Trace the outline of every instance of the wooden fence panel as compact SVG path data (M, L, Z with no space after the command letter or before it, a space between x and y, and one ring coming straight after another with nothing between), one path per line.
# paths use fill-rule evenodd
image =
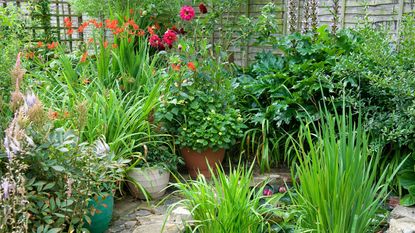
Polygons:
M363 21L366 15L370 22L379 25L386 25L390 26L391 32L395 34L404 14L415 11L415 0L339 0L340 8L340 27L353 27ZM50 24L53 37L51 40L57 40L68 43L72 50L78 42L88 39L88 33L86 30L85 34L79 33L76 29L87 17L83 17L75 14L66 0L50 0ZM255 17L259 15L263 6L272 2L278 7L277 20L281 29L279 34L274 36L279 36L287 33L287 5L289 0L246 0L245 5L231 14L236 21L239 15L244 14L250 17ZM269 47L255 47L251 43L246 46L231 48L232 51L238 64L245 65L250 63L258 52L272 49ZM333 0L319 0L319 5L318 12L320 25L331 24L333 17L331 12ZM10 4L16 5L25 11L27 6L27 0L0 0L0 6L6 6ZM307 0L293 0L298 2L298 30L301 30L305 4ZM63 21L65 17L70 17L73 23L74 31L74 35L67 35L64 26ZM29 28L34 39L32 40L39 40L38 36L42 34L42 28L37 25L34 25ZM219 33L215 33L214 40L220 38Z

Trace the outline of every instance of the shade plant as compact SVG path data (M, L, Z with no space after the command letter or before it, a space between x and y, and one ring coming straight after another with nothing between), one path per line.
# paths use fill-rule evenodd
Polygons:
M301 215L298 223L301 230L316 232L373 232L380 223L374 219L387 194L388 186L397 170L389 177L386 177L386 172L378 173L377 169L380 159L380 155L372 152L369 148L369 138L362 125L361 119L359 115L357 122L353 122L352 112L344 107L342 112L329 113L326 107L321 110L322 118L319 125L306 121L302 123L297 139L293 143L298 159L298 164L292 167L293 180L299 179L295 184L298 196L294 202L300 209Z

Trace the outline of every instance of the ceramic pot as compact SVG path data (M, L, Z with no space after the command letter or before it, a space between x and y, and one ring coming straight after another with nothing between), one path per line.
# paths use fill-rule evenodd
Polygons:
M93 213L89 213L89 217L91 221L91 224L85 223L84 227L88 229L92 233L103 233L107 231L110 223L112 219L114 204L114 199L112 194L108 195L100 196L96 198L89 201L88 206L88 210L94 209Z
M160 168L132 168L128 173L129 179L134 182L127 182L132 195L137 198L144 200L146 199L143 190L135 186L134 183L141 185L143 189L147 192L148 197L152 199L156 199L161 197L164 195L169 182L170 174L167 170Z
M201 152L198 152L188 148L182 148L181 151L183 157L187 168L189 173L192 178L196 178L199 173L204 175L206 178L210 178L211 174L209 170L209 166L214 171L216 171L216 164L220 165L224 158L225 150L223 149L214 152L211 148Z

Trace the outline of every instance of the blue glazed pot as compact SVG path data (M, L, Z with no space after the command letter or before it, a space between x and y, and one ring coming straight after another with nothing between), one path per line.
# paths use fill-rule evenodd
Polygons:
M88 205L88 209L90 212L89 216L91 220L91 224L86 223L85 226L91 233L103 233L107 230L112 219L114 204L114 199L112 194L107 194L91 200L90 200ZM90 211L94 209L96 211Z

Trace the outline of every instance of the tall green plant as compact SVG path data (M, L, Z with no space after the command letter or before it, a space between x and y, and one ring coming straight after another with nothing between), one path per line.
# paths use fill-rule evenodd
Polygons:
M380 206L387 193L388 186L396 172L390 177L386 177L386 173L378 174L376 169L379 164L380 154L371 154L368 137L363 128L360 117L357 122L353 123L352 114L343 108L341 113L330 114L327 109L321 111L322 118L320 127L313 123L302 123L294 148L298 158L298 164L292 169L293 177L299 180L295 185L298 191L298 198L295 202L302 209L302 217L299 222L300 229L315 232L346 232L355 233L372 232L378 224L373 221Z

